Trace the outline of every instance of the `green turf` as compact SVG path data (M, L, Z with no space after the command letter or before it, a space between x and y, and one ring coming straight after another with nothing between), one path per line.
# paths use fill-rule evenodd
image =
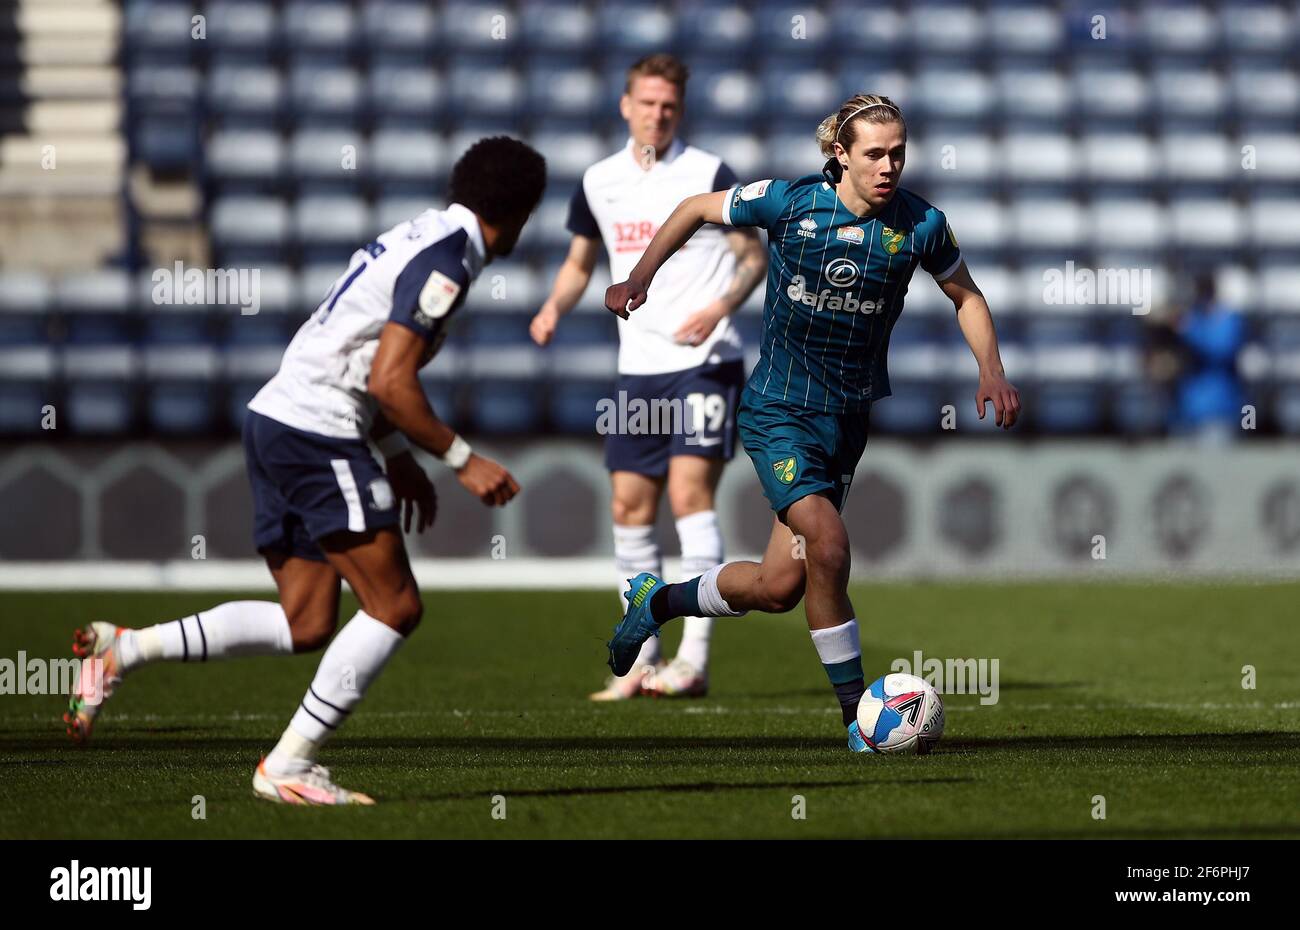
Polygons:
M918 648L928 656L998 658L1001 700L983 707L974 695L949 695L946 738L930 757L853 756L845 750L838 713L799 612L785 617L751 616L716 624L712 693L701 701L592 705L583 698L601 680L613 593L427 593L425 620L324 755L340 783L373 793L382 803L373 809L289 809L257 801L248 789L252 767L282 730L313 673L315 656L152 667L131 678L109 706L89 749L66 745L57 697L0 696L0 837L1051 837L1300 836L1300 642L1294 626L1300 586L978 585L891 584L855 588L869 678ZM0 657L65 655L71 627L95 617L135 626L177 616L232 598L230 594L6 594L0 600ZM1242 689L1242 666L1256 667L1257 689ZM192 819L193 796L206 798L206 820ZM1106 820L1093 819L1093 796L1105 796ZM505 796L505 820L493 819L493 795ZM805 798L806 820L791 818L795 795Z

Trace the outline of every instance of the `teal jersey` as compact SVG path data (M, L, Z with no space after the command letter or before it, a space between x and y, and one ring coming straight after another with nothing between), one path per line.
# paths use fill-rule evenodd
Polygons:
M760 359L749 380L750 390L790 405L831 413L859 412L890 393L886 359L890 331L901 313L910 278L918 265L941 281L956 271L962 259L944 214L915 194L900 188L877 216L854 216L819 174L791 180L765 180L731 188L723 209L726 225L763 227L769 235L769 263Z

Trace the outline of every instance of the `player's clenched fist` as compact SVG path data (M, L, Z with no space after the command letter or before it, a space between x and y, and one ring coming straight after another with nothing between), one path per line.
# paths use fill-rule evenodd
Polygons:
M470 458L463 468L457 471L458 480L471 493L478 497L486 506L500 506L505 504L519 492L520 488L513 476L504 468L496 462L476 454L471 454Z
M538 346L546 346L551 340L558 326L559 315L553 307L542 307L530 323L530 336Z
M644 304L647 298L647 288L639 283L631 279L624 282L610 286L606 291L605 304L607 308L622 318L627 319L630 313Z

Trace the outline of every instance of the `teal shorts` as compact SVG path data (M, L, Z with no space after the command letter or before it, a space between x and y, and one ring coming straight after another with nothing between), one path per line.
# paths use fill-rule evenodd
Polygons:
M737 423L742 442L756 469L765 495L778 517L793 503L811 494L825 495L841 511L854 473L866 445L868 433L868 411L845 413L825 413L790 405L759 394L747 387L741 397Z

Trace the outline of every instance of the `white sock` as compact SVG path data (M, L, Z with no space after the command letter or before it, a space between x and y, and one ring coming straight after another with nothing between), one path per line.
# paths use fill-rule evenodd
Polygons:
M723 539L716 512L711 509L684 516L675 522L681 546L682 580L688 580L720 564L723 559ZM685 617L682 638L677 655L702 672L708 669L710 636L714 620L710 617Z
M812 640L823 665L835 665L861 656L859 629L855 617L835 627L810 631Z
M618 574L618 599L621 613L625 613L628 605L623 595L627 588L627 580L642 572L650 572L662 578L662 562L660 549L655 539L653 526L633 526L614 524L613 530L616 566ZM643 645L630 675L643 665L656 665L661 659L660 637L651 636Z
M306 770L314 761L321 746L344 721L403 641L402 634L359 610L336 636L323 655L312 683L279 743L266 759L266 770L272 775L286 775Z
M713 617L726 616L743 616L748 611L732 609L718 589L717 578L721 571L726 567L725 563L711 568L701 576L697 592L697 600L702 611L705 615Z
M156 661L182 661L197 662L235 656L291 654L292 638L287 618L280 604L268 601L235 601L224 603L182 619L122 633L118 640L121 665L124 673L144 664Z

